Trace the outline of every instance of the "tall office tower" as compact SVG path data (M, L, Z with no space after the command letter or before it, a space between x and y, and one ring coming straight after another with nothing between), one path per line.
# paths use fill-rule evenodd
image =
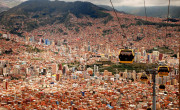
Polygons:
M109 45L107 43L106 45L105 54L111 53L110 52Z
M130 72L127 72L127 78L130 79L132 78L132 76Z
M26 74L29 74L29 68L26 68Z
M63 76L64 75L66 74L66 69L65 64L62 69Z
M155 80L156 80L156 84L159 84L159 77L156 77Z
M143 57L146 62L147 59L147 54L145 49L143 52Z
M159 55L159 60L163 60L163 54L161 52Z
M11 34L7 34L7 38L11 39Z
M58 69L58 65L55 63L51 65L52 70L52 74L56 74Z
M134 62L137 62L138 56L137 58L138 53L136 51L135 53Z
M141 54L143 57L147 54L146 53L145 47L142 47L141 50Z
M92 51L91 50L90 42L88 40L88 48L87 46L88 50L88 51Z
M148 56L148 62L151 63L152 63L152 57L150 53Z
M55 43L52 39L51 44L53 46L55 46Z
M88 75L89 73L92 77L93 73L93 69L89 68L87 68Z
M42 42L42 38L39 39L39 44L43 43Z
M97 66L97 72L99 72L99 66Z
M163 79L163 84L167 84L165 83L167 82L171 79L170 78L169 76L164 76Z
M136 72L132 72L132 77L135 82L136 80Z
M95 76L98 71L98 66L96 65L94 65L94 74Z
M115 78L118 79L119 79L120 75L119 74L115 74Z
M179 70L177 69L173 70L175 71L175 75L178 75L179 74Z
M179 51L177 54L177 58L179 59Z
M69 69L67 65L64 65L62 69L63 76L64 75L66 75L69 71Z
M141 52L137 52L137 62L140 62L141 60Z
M91 47L92 46L88 45L88 51L91 51Z
M74 74L75 70L75 67L72 67L72 71Z
M3 74L6 74L7 72L7 68L5 66L3 69Z
M3 75L3 67L0 67L0 75Z
M148 78L150 83L153 81L152 76L152 74L147 75L150 77Z
M126 79L127 77L127 71L126 69L124 73L123 71L123 79Z
M7 38L7 34L3 34L3 38Z
M177 85L177 79L172 79L171 82L172 85Z
M8 81L7 80L3 80L3 89L8 89Z
M45 45L50 45L50 43L49 39L45 39Z
M163 84L162 79L162 77L158 77L156 81L157 81L157 84Z
M78 59L80 60L80 64L82 64L84 61L84 59L82 58Z
M42 45L43 44L45 44L45 39L43 37L41 40Z
M58 72L56 75L56 81L59 81L60 79L60 74Z
M56 81L59 81L62 75L62 68L63 70L62 64L59 64L57 70L58 68L56 75Z
M0 50L0 54L4 53L3 52L1 48Z
M153 57L154 61L158 61L159 57L159 51L153 51Z
M32 39L30 41L34 42L35 40L33 35L30 39Z
M141 47L141 54L143 54L143 52L145 49L145 47Z
M108 70L104 70L104 71L103 75L106 76L108 76L109 73Z

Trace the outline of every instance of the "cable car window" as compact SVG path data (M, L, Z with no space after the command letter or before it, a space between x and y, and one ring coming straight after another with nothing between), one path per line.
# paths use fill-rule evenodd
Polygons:
M165 90L163 89L165 89L165 85L161 84L159 87L159 89Z
M133 61L134 57L133 52L132 50L121 50L120 53L119 58L121 63L121 61Z
M159 72L169 72L168 67L160 67L158 71Z

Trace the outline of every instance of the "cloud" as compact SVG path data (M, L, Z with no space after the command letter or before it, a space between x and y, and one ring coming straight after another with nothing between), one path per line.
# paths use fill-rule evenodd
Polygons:
M144 0L112 0L114 6L143 6L144 4ZM167 6L169 1L170 0L146 0L145 3L146 1L146 6ZM64 0L67 1L87 1L91 2L95 4L108 5L110 5L110 0ZM180 0L171 0L171 5L180 6Z
M111 0L112 1L114 6L144 6L144 0ZM146 6L168 6L168 4L169 0L145 0L146 4ZM109 5L110 7L111 3L110 5L110 0L59 0L60 1L65 1L69 2L78 1L86 1L96 4L105 5ZM180 6L180 0L171 0L170 3L172 7L172 5L176 6ZM28 1L26 0L18 0L21 1ZM0 0L1 1L6 1L4 0ZM53 1L55 0L50 0ZM9 0L11 1L13 0Z

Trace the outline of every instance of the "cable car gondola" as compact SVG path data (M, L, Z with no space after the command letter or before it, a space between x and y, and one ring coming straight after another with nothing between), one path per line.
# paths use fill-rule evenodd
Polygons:
M134 53L132 49L121 49L119 55L120 64L121 63L133 63L134 57Z
M153 110L151 108L147 108L147 110Z
M169 71L169 67L167 66L159 66L158 69L158 73L160 77L164 76L168 76Z
M143 73L140 78L140 79L142 82L146 82L148 79L147 75L144 73Z

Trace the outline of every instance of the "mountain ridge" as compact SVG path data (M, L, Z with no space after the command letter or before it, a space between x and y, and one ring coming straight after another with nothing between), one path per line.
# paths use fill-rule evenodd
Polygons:
M42 26L48 24L59 23L63 23L69 19L67 18L69 15L71 13L77 17L79 18L84 16L88 16L94 18L102 18L107 17L111 18L111 15L103 11L107 11L107 9L102 8L95 5L89 2L82 2L78 1L74 2L54 1L44 0L32 0L21 3L20 5L19 5L12 8L5 12L0 13L0 20L2 24L2 25L6 25L9 29L10 30L18 30L19 28L26 27L28 31L30 31L39 26ZM15 28L12 27L14 26Z
M0 13L4 11L7 11L9 8L5 6L0 4Z
M24 1L22 0L0 0L0 4L1 4L6 7L11 8L18 5Z

